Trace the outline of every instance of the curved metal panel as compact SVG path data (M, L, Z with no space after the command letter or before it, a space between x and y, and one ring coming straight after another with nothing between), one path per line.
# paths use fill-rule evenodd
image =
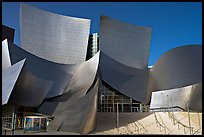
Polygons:
M67 89L68 90L72 92L65 92L61 95L54 98L48 99L44 101L41 106L40 106L38 111L42 113L47 115L51 115L55 117L53 121L49 124L49 129L54 130L59 130L73 132L77 132L83 134L89 133L91 131L95 128L95 121L97 104L98 82L99 84L98 79L96 83L97 75L96 77L97 73L99 60L100 51L96 55L89 60L83 63L79 64L78 64L74 67L76 71L72 71L73 77Z
M75 92L83 89L84 93L82 94L81 92L80 96L84 96L89 88L92 84L96 75L98 69L99 59L100 51L98 51L92 58L87 61L86 61L83 63L77 64L75 68L76 68L73 72L73 76L71 80L67 89L67 91L70 91Z
M187 103L189 100L192 88L192 85L189 86L180 88L165 90L154 92L153 91L151 100L150 109L157 108L166 108L173 107L177 106L182 108L186 110L187 110ZM181 109L175 108L174 111L182 111ZM172 109L173 108L169 109L172 110Z
M23 69L14 88L9 100L9 104L10 103L21 106L38 107L42 102L46 96L52 86L53 82L51 81L45 80L38 78L34 75L28 71L24 68Z
M162 90L173 89L182 87L190 85L197 83L202 82L202 47L199 45L191 45L187 46L184 46L175 48L169 51L162 55L156 63L151 69L151 75L150 73L152 83L149 85L151 91Z
M101 51L100 64L101 68L101 72L102 80L109 84L111 86L118 91L126 95L131 98L143 103L146 103L146 96L147 92L148 80L149 70L147 69L138 69L126 66L118 62L111 58L107 55Z
M62 131L77 132L82 134L86 134L90 132L95 128L96 124L95 117L96 119L97 101L97 96L99 83L99 79L97 78L96 77L95 81L89 91L86 95L82 96L78 95L84 92L83 89L77 92L70 92L74 94L67 100L62 102L54 102L57 100L51 101L46 101L38 110L44 114L48 114L54 116L53 122L52 120L48 126L48 130L55 130ZM55 97L58 98L60 97ZM55 107L54 109L52 108Z
M25 59L24 59L20 61L6 69L2 72L2 105L7 104L7 103L15 85L20 73L25 61Z
M160 110L162 110L162 108L165 108L171 107L169 110L172 110L172 107L174 107L178 106L178 107L182 108L187 111L189 106L189 110L192 112L193 111L202 112L202 83L197 83L199 84L196 84L180 88L173 89L160 91L154 92L152 94L150 109L157 108L157 109L161 108ZM182 110L178 108L174 108L174 111L180 111Z
M31 52L31 53L47 60L52 61L57 63L68 64L73 64L85 61L88 41L89 32L90 28L90 19L85 19L66 16L56 14L44 11L30 6L25 4L20 4L20 39L21 47L27 51Z
M3 42L2 40L2 71L3 71L7 68L11 66L11 64L9 52L8 47L8 42L6 38Z
M61 95L64 91L68 85L72 77L72 74L69 73L64 70L65 69L69 70L72 66L73 65L65 65L59 64L45 60L34 55L24 50L20 47L16 46L13 43L9 42L9 49L10 53L11 61L12 64L21 60L24 58L28 59L27 60L25 64L25 69L29 71L39 79L47 81L52 81L53 83L51 88L46 97L47 98L48 98Z
M150 46L151 34L151 28L147 27L142 27L129 24L113 19L110 18L106 16L101 16L100 19L100 34L99 49L106 54L118 62L128 66L140 69L146 69L148 64L149 50Z
M197 83L199 84L194 84L192 88L191 95L190 93L189 105L189 109L194 111L201 112L202 112L202 83Z
M83 97L79 99L77 99L78 97L77 95L75 99L75 96L72 97L72 104L70 101L67 105L68 107L62 112L68 116L64 119L62 124L60 128L60 131L66 131L77 132L82 134L86 134L92 131L95 127L96 121L95 122L96 117L97 105L97 100L99 81L98 79L95 83L93 88ZM60 114L62 114L61 112Z

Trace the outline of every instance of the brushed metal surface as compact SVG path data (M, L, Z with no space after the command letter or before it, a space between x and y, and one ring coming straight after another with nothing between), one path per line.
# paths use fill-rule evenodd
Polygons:
M177 106L182 108L186 110L187 112L187 103L189 100L189 99L191 92L192 89L192 85L184 87L172 89L159 91L153 92L152 95L150 107L150 109L155 108L164 108L173 107ZM182 110L175 108L174 111L176 110L178 111L182 111ZM168 109L171 110L173 109Z
M140 69L146 69L148 64L149 51L150 47L151 33L152 31L150 27L146 27L138 26L122 22L118 20L116 20L106 16L101 16L100 19L100 32L99 36L100 36L99 44L99 48L101 51L120 63L124 64L124 65Z
M189 86L167 90L157 91L152 93L151 103L150 105L150 109L157 108L164 108L173 107L177 106L182 108L186 111L188 111L188 107L191 112L202 112L202 83L198 83ZM174 107L174 111L182 111L181 109L175 108ZM171 111L172 111L172 109L168 109ZM159 110L162 111L162 110L163 109Z
M21 71L25 62L25 59L24 59L20 61L4 70L2 73L2 105L7 104L8 101L15 85L17 81Z
M48 129L51 130L56 130L73 132L77 132L82 134L86 134L92 131L95 127L95 122L97 106L98 83L99 79L97 75L100 51L96 55L87 61L81 64L77 64L76 67L75 65L76 69L73 73L72 72L73 76L67 90L69 90L72 92L65 92L61 95L54 98L49 99L45 100L39 108L39 112L43 113L44 114L51 115L55 117L54 119L49 125Z
M42 102L46 96L52 86L53 82L47 80L41 79L37 77L30 72L24 68L23 68L21 73L10 97L9 103L21 106L34 107L39 107L39 106Z
M151 81L152 81L150 89L151 91L164 90L172 89L177 88L183 87L194 84L202 82L202 46L200 45L185 45L187 46L182 46L174 48L175 49L170 50L163 54L151 69L150 72Z
M189 108L191 111L202 112L202 83L203 82L199 83L193 85L191 93L189 99Z
M28 51L37 56L50 61L63 64L73 64L85 61L87 49L88 39L90 28L90 20L88 19L79 18L61 15L49 12L21 3L20 6L20 46L27 51Z
M7 68L11 66L10 56L8 48L8 42L6 38L3 42L2 40L2 71L3 71Z
M51 121L48 127L48 130L54 130L63 131L76 132L82 134L86 134L92 131L96 126L96 121L97 101L97 97L99 85L99 79L100 78L96 77L94 82L93 83L90 87L86 95L83 96L79 95L84 93L83 89L80 90L76 92L72 92L69 94L73 93L73 94L69 99L61 101L57 100L47 101L38 109L41 113L50 115L54 116L54 120Z
M69 68L73 66L71 65L65 65L52 62L46 60L38 57L26 51L20 47L17 46L11 42L9 42L9 49L11 61L11 64L15 63L25 58L28 60L25 63L25 69L31 73L33 75L39 79L53 82L51 87L46 97L47 98L58 96L62 94L68 85L72 77L72 74L70 74L62 69L62 67L66 66L67 69L71 69Z
M118 91L122 93L131 98L143 103L146 103L147 94L148 80L149 70L147 69L138 69L127 66L116 61L101 51L100 61L101 75L103 81L104 81Z

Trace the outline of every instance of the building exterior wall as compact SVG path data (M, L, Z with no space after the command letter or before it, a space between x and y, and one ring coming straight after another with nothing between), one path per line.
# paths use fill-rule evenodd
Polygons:
M66 16L56 14L41 10L30 6L25 4L21 4L20 7L20 46L27 51L37 56L50 61L63 64L73 64L85 61L89 34L90 28L90 19L85 19Z
M133 25L126 23L110 18L106 16L101 16L100 19L100 34L99 32L100 37L99 46L100 50L112 58L120 63L130 67L141 69L146 69L148 64L149 51L150 47L151 33L151 28L147 27L144 27Z

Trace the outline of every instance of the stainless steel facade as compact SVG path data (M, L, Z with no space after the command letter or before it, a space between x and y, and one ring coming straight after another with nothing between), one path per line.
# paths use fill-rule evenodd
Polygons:
M201 45L185 45L187 46L183 46L175 48L163 54L151 69L150 72L152 84L150 85L151 91L165 90L183 87L194 84L202 82L202 49Z
M172 102L174 106L178 106L186 110L187 110L187 103L191 111L195 111L202 112L202 97L201 99L202 91L202 47L199 45L186 45L188 46L183 46L175 48L163 54L155 64L150 70L149 86L148 93L152 93L151 106L152 108L157 107L157 108L162 107L160 108L169 107L173 105L168 103ZM163 101L157 99L164 97Z
M11 66L10 56L8 48L8 43L6 38L3 42L2 40L2 71Z
M190 111L201 112L202 112L202 83L197 83L199 84L195 84L188 86L180 88L172 89L168 90L164 90L155 92L152 93L151 103L150 105L150 109L154 109L156 108L160 111L162 111L163 108L169 108L170 111L181 111L183 110L188 111L188 108Z
M9 100L10 96L17 81L23 66L25 61L25 59L24 59L20 61L4 70L2 73L2 105L7 104L7 103Z
M96 127L95 123L96 117L97 103L98 85L99 81L96 77L95 81L85 96L80 97L80 92L84 92L83 89L78 92L75 92L69 99L62 101L55 100L55 99L47 101L40 107L39 111L43 113L44 114L51 114L55 117L53 121L51 121L50 126L49 124L48 130L57 130L64 131L77 132L82 134L86 134L90 132Z
M189 107L190 111L193 111L202 112L202 82L200 83L195 84L192 86L192 90L189 98Z
M90 19L85 19L66 16L56 14L41 10L21 3L20 8L20 46L27 51L31 52L33 54L50 61L63 64L73 64L85 61L87 49L88 39L90 28Z
M165 90L154 92L152 94L151 102L150 107L151 109L155 108L159 109L160 108L171 108L168 110L172 110L172 106L173 107L177 106L183 109L187 110L187 107L192 88L192 85L189 86L180 88ZM182 110L178 108L174 108L174 110L181 111L183 111ZM160 111L162 111L161 109Z
M100 21L100 33L99 48L101 51L101 56L100 61L102 80L104 81L115 89L131 98L132 98L140 102L145 104L147 102L146 98L148 83L149 71L147 67L148 61L150 44L151 36L151 28L147 27L142 27L129 24L110 18L106 16L101 16Z
M106 16L101 16L100 19L100 30L99 37L100 35L99 45L99 49L106 54L112 58L120 63L130 67L141 69L146 69L148 64L149 51L150 47L151 33L151 28L147 27L145 27L137 26L129 24L110 18Z
M178 105L183 108L188 101L190 110L202 112L202 47L198 45L184 46L173 49L162 55L154 66L150 69L147 68L149 53L149 48L151 37L151 28L130 25L110 18L105 16L101 16L100 29L100 51L93 57L87 61L85 61L90 24L90 20L70 17L55 14L34 8L21 3L20 16L20 27L21 47L17 46L10 41L5 40L2 44L3 59L2 66L3 83L2 90L2 105L9 103L22 106L38 107L38 111L44 114L55 116L48 128L54 130L77 132L82 134L86 134L90 132L96 127L95 123L96 117L98 88L100 79L116 90L131 98L144 104L151 102L152 107L166 107Z
M116 61L107 55L105 53L101 52L100 61L101 74L102 80L109 84L111 86L118 91L122 93L131 98L143 103L146 103L146 98L148 83L149 70L147 69L139 69L130 67L120 63Z

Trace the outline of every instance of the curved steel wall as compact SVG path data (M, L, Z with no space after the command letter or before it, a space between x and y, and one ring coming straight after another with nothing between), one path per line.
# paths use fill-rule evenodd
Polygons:
M18 62L18 61L23 59L26 58L25 69L26 70L30 71L31 74L40 79L47 81L51 81L53 82L52 86L47 95L46 98L57 96L62 94L68 85L73 75L67 72L62 69L62 66L66 66L64 65L63 65L48 61L38 57L26 51L10 42L9 43L9 50L12 64ZM72 66L66 65L67 70L68 69ZM40 92L44 92L42 91L37 91ZM28 89L27 89L28 91L30 90Z
M189 101L190 93L191 95L192 85L189 86L180 88L165 90L154 92L153 91L151 100L150 109L157 108L164 108L173 107L177 106L182 108L186 110L187 110L187 102ZM182 111L181 109L175 108L174 110ZM172 110L171 108L170 110Z
M49 98L59 96L63 94L63 93L74 92L78 92L78 90L82 90L84 92L78 95L82 96L85 95L88 89L93 82L96 74L97 73L99 58L99 52L92 58L84 63L80 63L75 65L71 65L67 64L68 65L59 64L48 61L33 55L10 42L9 43L9 49L11 58L11 62L12 64L24 58L28 59L27 60L24 67L26 72L27 70L29 73L25 72L21 79L25 79L26 78L30 76L30 79L27 79L28 84L23 87L18 86L22 88L16 88L15 93L19 95L19 97L18 98L21 96L26 96L23 91L27 90L31 92L29 82L32 83L33 90L32 91L36 93L36 92L40 92L39 94L35 94L41 96L46 94L45 98ZM25 99L23 104L22 100L19 102L22 106L24 104L25 106L29 105ZM24 83L23 80L18 81L19 85L20 85ZM35 106L40 103L33 103L35 104L30 104L30 106ZM41 101L39 96L39 102L43 101L42 100ZM16 98L16 100L21 100L19 99ZM17 103L16 101L13 102ZM50 84L45 84L48 83ZM44 85L45 87L42 86Z
M126 66L116 61L107 55L105 53L101 52L100 61L101 72L102 80L104 81L114 88L118 91L126 95L131 98L143 103L146 103L146 97L148 84L148 80L149 70L147 69L138 69Z
M99 49L106 54L118 62L128 66L140 69L146 69L148 64L149 50L150 46L151 34L151 28L147 27L142 27L129 24L113 19L110 18L106 16L101 16L100 19L100 32Z
M188 46L183 46L175 48L169 51L162 55L153 67L152 67L150 71L151 82L150 89L148 89L152 91L161 90L165 90L183 87L186 86L202 82L202 47L199 45L190 45Z
M21 106L38 107L43 101L47 94L50 90L52 86L53 82L53 81L44 80L37 77L28 71L24 68L23 69L14 88L9 100L9 103Z
M9 99L9 103L12 104L23 106L39 107L39 111L45 114L50 114L56 118L53 122L61 125L56 125L54 124L54 128L57 130L78 132L84 134L88 133L95 128L95 122L97 103L98 84L99 82L97 74L99 59L100 51L93 57L89 60L85 62L72 65L73 64L60 64L48 61L38 57L24 50L12 43L13 42L8 41L9 48L11 61L11 65L17 62L23 58L26 58L26 61L18 79L12 92ZM52 128L52 123L49 128Z
M188 106L189 108L189 110L192 111L202 112L202 83L197 83L199 84L195 84L188 86L180 88L173 89L160 91L154 92L152 94L151 102L150 107L151 109L155 108L164 108L173 107L177 106L182 108L186 111L188 111ZM179 111L183 111L181 109L175 108L174 107L174 112L175 110ZM173 108L169 109L172 110L172 109ZM162 109L160 109L161 112Z
M88 90L86 95L82 96L80 94L84 92L83 89L82 89L77 92L68 93L73 95L64 101L56 99L61 97L55 97L57 98L49 100L48 100L43 103L39 109L41 113L54 116L54 118L49 125L48 130L55 130L62 131L77 132L82 134L86 134L92 131L96 126L96 122L97 100L97 96L99 84L99 78L97 77L96 76L95 80Z
M88 41L89 32L90 28L90 19L85 19L66 16L56 14L44 11L30 6L25 4L21 4L20 7L20 46L27 51L31 52L31 53L47 60L52 61L57 63L68 64L73 64L85 61Z
M192 112L192 110L195 111L202 112L202 83L198 83L193 85L191 93L189 99L189 108Z

